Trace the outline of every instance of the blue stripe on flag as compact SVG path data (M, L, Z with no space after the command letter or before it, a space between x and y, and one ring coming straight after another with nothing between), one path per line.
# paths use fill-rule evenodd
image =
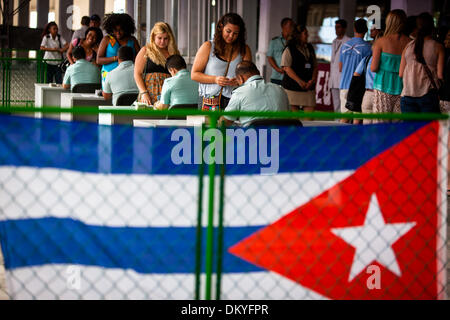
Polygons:
M109 268L132 269L139 273L155 273L159 274L176 273L195 273L195 243L196 227L108 227L87 225L79 221L65 218L40 218L38 219L8 220L0 222L0 238L4 255L6 269L14 269L22 267L42 266L48 264L76 264ZM262 269L246 262L226 252L224 256L223 265L223 273L264 271ZM224 246L228 248L257 231L262 226L250 227L226 227L224 233ZM202 235L207 235L205 230Z
M54 121L49 119L40 119L6 116L0 116L0 165L24 166L67 169L95 173L130 174L164 174L197 175L199 166L192 164L175 165L171 159L172 148L179 143L170 139L175 128L134 128L130 126L101 126L91 123ZM279 153L279 172L310 172L348 170L354 170L367 161L399 142L425 125L427 123L411 122L392 125L388 124L361 126L310 127L296 128L281 128L279 132L280 142ZM229 165L227 169L227 175L259 174L263 168L268 166L259 164ZM245 150L246 159L249 159L249 147L238 143L234 151L234 160L238 151ZM191 127L192 146L194 134Z

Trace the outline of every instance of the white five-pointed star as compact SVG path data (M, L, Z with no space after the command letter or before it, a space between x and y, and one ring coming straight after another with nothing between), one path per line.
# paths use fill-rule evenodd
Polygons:
M341 238L356 249L348 281L351 282L367 266L376 261L383 265L400 278L401 272L392 245L399 239L413 228L416 224L415 222L386 224L381 211L377 197L373 193L363 226L355 227L335 228L331 230L335 235Z

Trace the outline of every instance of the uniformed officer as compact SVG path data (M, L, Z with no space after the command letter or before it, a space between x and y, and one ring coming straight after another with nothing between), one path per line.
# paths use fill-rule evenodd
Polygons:
M290 18L284 18L281 22L282 34L272 39L269 45L269 49L267 54L268 60L273 69L272 68L271 82L277 84L281 85L282 80L285 72L280 66L281 62L281 58L287 42L292 34L294 30L295 25L294 21Z

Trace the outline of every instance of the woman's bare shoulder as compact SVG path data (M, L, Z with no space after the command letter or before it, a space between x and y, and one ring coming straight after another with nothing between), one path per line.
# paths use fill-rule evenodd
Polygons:
M210 50L212 46L212 45L210 41L205 41L201 46L199 49L200 51L200 49L207 50L205 49Z

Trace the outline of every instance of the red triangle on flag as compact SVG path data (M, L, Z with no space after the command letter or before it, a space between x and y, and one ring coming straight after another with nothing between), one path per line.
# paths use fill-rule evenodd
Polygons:
M437 240L439 226L438 187L438 151L439 123L435 122L425 126L398 144L372 159L355 171L351 176L284 216L279 220L248 237L230 248L229 252L255 265L277 273L332 299L438 299L438 287ZM333 230L344 228L364 226L370 203L373 194L378 199L379 207L385 223L390 225L405 224L415 225L393 243L390 250L395 253L392 265L397 263L399 274L393 272L394 268L387 263L380 263L381 257L370 262L363 270L351 278L350 275L357 251L356 247L337 236ZM370 265L379 267L380 288L374 288L368 285L373 279L367 269ZM365 234L361 232L358 237L372 237L367 250L377 250L377 238L381 234Z

